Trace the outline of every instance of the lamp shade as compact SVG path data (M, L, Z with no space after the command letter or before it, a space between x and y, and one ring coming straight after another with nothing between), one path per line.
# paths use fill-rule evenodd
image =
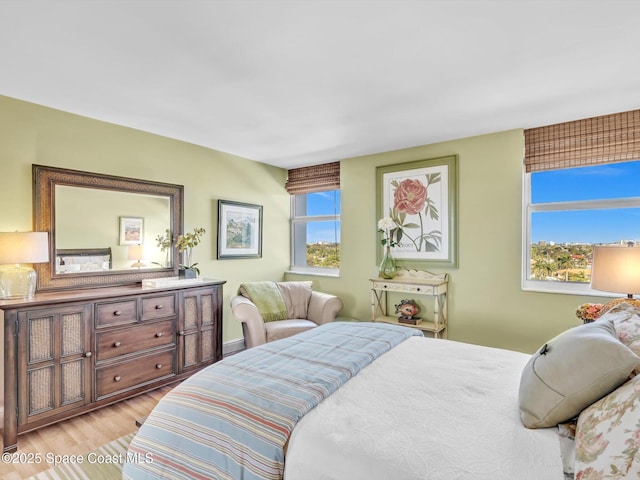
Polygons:
M140 268L146 265L140 261L144 256L144 250L143 245L139 244L137 245L132 245L128 247L128 260L137 260L130 266L136 268Z
M591 287L596 290L618 293L623 293L629 296L633 294L640 294L640 247L610 246L595 246L593 250L592 270L591 279Z
M142 245L132 245L128 247L128 259L131 260L138 260L142 259L144 254Z
M49 261L48 240L48 232L0 232L0 265L28 263L42 263Z
M28 264L48 262L49 257L48 232L0 232L0 270L0 298L5 299L30 298L34 296L36 285L36 271Z

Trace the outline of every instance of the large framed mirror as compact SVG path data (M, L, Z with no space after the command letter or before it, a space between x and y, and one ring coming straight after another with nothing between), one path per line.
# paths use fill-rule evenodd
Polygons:
M145 279L178 275L179 254L171 242L183 230L183 186L129 178L37 165L33 165L34 195L34 230L49 232L49 263L36 264L37 278L37 291L58 290L132 284L140 282Z

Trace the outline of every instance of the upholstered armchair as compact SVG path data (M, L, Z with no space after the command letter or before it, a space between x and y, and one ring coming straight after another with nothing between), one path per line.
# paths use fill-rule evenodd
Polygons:
M312 290L312 281L303 282L253 282L242 284L239 289L238 295L231 297L231 305L233 316L242 323L245 342L245 347L249 348L296 334L335 320L336 316L343 308L343 301L336 296Z

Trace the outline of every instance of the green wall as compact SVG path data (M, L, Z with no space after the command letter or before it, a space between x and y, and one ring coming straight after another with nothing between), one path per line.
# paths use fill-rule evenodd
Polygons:
M228 300L243 280L282 279L289 264L289 197L284 188L285 170L198 146L0 96L0 176L4 182L0 194L0 231L32 230L31 167L32 163L180 184L185 186L185 230L203 226L207 231L203 244L195 251L195 260L199 262L203 275L227 280L224 298L224 341L241 338L241 328L231 315ZM342 265L340 278L286 274L287 279L313 279L315 289L340 295L345 303L343 315L367 321L371 315L371 300L368 280L376 274L376 249L378 244L375 190L375 166L457 154L459 158L458 199L459 268L432 270L450 273L449 298L449 339L530 352L553 336L579 323L573 312L580 303L599 299L566 295L523 292L520 286L522 173L521 161L523 148L522 129L498 133L343 160L341 164L342 202ZM219 198L264 205L263 257L258 259L216 261L217 202Z
M185 230L189 231L198 226L207 229L202 244L194 251L194 260L199 263L203 276L225 279L227 283L224 288L224 341L240 338L242 334L241 325L232 318L228 299L242 281L266 279L281 279L289 261L289 194L283 189L287 171L228 154L128 128L94 120L6 97L0 96L0 177L2 181L0 192L0 231L32 231L32 164L38 164L184 185ZM223 199L263 205L264 234L262 259L247 260L216 260L217 230L217 199Z
M340 278L307 277L289 274L287 278L313 278L317 289L341 293L345 303L343 315L365 320L371 319L371 300L368 279L376 276L376 249L378 245L375 188L377 166L458 154L458 216L459 263L456 269L430 269L435 273L449 273L449 339L528 352L532 352L547 340L566 329L580 324L575 315L576 306L587 301L603 301L603 299L522 291L520 278L522 222L522 169L523 133L521 129L348 159L341 162L342 209L341 224L342 257Z

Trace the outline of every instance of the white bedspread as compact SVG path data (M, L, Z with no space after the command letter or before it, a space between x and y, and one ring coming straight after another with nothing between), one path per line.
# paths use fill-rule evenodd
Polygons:
M520 423L518 407L518 388L521 370L530 356L521 353L448 341L413 337L375 361L299 421L290 438L285 464L285 480L457 480L561 480L563 476L557 429L528 430Z

